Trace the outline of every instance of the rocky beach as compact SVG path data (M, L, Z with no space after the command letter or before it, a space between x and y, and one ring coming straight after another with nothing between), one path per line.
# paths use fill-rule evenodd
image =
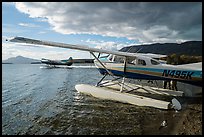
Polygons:
M178 111L173 110L169 110L165 112L158 113L150 112L148 113L152 113L151 117L147 115L145 116L144 114L143 129L142 134L145 135L202 135L202 99L201 97L197 97L193 98L186 97L182 103L182 110ZM164 120L166 123L165 127L158 124L159 123L163 124L162 123Z

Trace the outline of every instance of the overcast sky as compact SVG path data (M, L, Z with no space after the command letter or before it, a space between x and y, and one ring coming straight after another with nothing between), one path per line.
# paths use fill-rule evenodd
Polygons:
M2 51L3 59L14 56L20 55L40 59L44 57L56 59L67 58L72 55L75 58L90 58L89 53L75 51L67 49L47 48L42 47L36 48L25 47L11 43L5 43L4 41L6 37L21 36L45 40L75 44L80 44L100 48L105 48L109 50L119 50L120 48L134 44L159 43L164 43L171 42L175 43L193 40L202 40L202 2L128 2L75 2L77 3L69 2L64 3L62 2L49 3L43 2L25 2L19 3L3 3L2 6L2 34L3 32L2 38L3 46Z

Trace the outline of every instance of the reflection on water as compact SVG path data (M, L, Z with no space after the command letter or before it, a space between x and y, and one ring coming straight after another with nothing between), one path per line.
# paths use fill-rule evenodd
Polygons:
M148 127L145 123L151 121L156 123L156 119L164 120L165 115L170 115L168 111L153 108L136 106L113 101L99 99L78 93L74 87L76 84L83 83L94 85L102 77L95 68L90 67L66 69L44 69L40 68L40 65L12 65L4 64L2 67L3 76L2 74L2 134L52 134L56 135L60 134L71 135L88 135L92 134L97 135L121 135L130 134L135 135L144 134L144 127Z

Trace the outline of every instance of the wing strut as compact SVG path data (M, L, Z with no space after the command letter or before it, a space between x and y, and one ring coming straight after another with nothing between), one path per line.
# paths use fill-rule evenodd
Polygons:
M107 72L109 74L112 76L114 76L113 73L108 70L103 64L93 53L94 52L90 52L94 57L103 67Z
M127 63L127 57L125 57L124 60L124 76L122 80L121 89L120 87L120 92L122 92L125 84L125 76Z
M105 76L95 85L98 86L99 86L102 81L107 75L108 74L110 74L115 80L119 78L115 78L112 72L108 70L102 62L97 58L93 52L90 52L90 54L94 56L94 57L103 67L107 72L107 74L105 74ZM124 76L121 84L121 82L117 83L121 86L121 90L120 91L122 92L124 88L125 82L124 83L125 79L125 78ZM126 70L126 62L127 58L125 56L124 63L124 74Z

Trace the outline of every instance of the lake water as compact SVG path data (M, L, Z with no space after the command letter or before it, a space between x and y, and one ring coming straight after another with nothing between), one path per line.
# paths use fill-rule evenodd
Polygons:
M146 107L140 107L115 101L103 100L95 98L94 97L78 93L74 88L76 84L82 83L94 85L100 80L101 76L97 69L92 66L84 66L84 64L77 66L74 65L70 68L58 68L50 69L46 68L41 65L23 64L2 64L2 134L5 135L28 134L43 134L66 135L92 135L90 134L99 135L125 135L129 134L136 135L144 134L143 128L148 121L154 122L156 118L160 118L160 121L164 120L165 115L169 115L169 111Z

